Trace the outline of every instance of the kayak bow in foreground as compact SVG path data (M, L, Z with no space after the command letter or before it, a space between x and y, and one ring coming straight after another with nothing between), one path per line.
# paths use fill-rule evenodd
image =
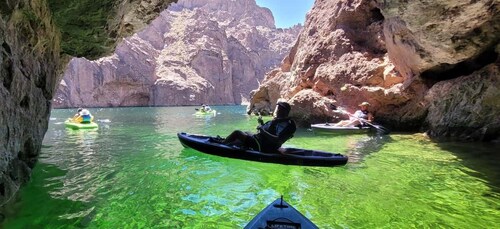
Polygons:
M290 205L281 198L276 200L265 208L245 226L245 229L270 228L279 228L302 229L314 229L318 228L317 226L302 214Z

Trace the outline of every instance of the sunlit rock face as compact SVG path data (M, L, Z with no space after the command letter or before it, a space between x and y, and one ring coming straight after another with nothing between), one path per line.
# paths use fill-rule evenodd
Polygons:
M39 155L43 138L47 129L51 103L62 76L62 69L67 61L66 55L78 55L93 58L108 52L114 47L114 43L128 31L133 31L156 15L171 1L152 0L144 1L134 0L125 2L113 0L96 1L92 0L67 0L63 1L49 0L9 0L0 2L0 155L0 222L3 218L2 212L6 202L10 201L23 182L28 180ZM83 20L72 20L76 18L84 18L92 14L96 20L91 22ZM80 41L87 41L91 38L96 38L87 43Z
M498 88L498 61L500 30L499 3L494 1L393 1L357 0L353 1L316 1L306 20L305 26L296 43L279 68L269 72L259 89L253 92L249 112L259 112L261 107L272 107L279 97L286 99L295 105L291 115L305 123L323 122L336 114L329 108L331 103L353 112L361 101L369 101L377 121L396 130L429 130L429 136L465 140L488 140L499 136L500 100L490 100L500 95ZM449 99L458 95L462 99ZM473 91L472 96L466 91Z
M259 81L263 79L265 72L277 66L289 50L300 32L301 25L288 29L276 29L273 17L269 9L257 6L254 0L231 1L223 0L180 0L166 10L145 29L129 38L119 45L114 55L94 61L83 59L73 59L68 66L54 102L54 107L74 107L83 106L104 107L129 106L194 105L203 103L214 104L239 104L248 101L250 91L258 87Z

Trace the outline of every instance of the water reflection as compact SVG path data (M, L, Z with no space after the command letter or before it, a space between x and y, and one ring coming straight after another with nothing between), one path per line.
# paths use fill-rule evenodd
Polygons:
M246 116L244 107L216 107L220 114L214 117L197 118L193 115L195 107L141 108L110 108L93 111L100 125L98 131L67 131L61 121L72 115L73 110L54 110L38 163L29 184L21 190L20 211L9 216L1 227L8 228L57 228L78 227L103 228L241 228L258 212L281 194L322 228L347 227L351 228L420 227L467 228L474 224L478 228L495 228L499 223L499 196L488 188L497 186L499 170L497 152L489 146L479 149L475 145L437 145L429 141L419 141L410 136L395 134L388 136L355 135L351 136L316 136L302 128L283 146L318 150L345 154L351 157L347 165L334 168L291 166L247 161L214 156L183 148L175 133L180 132L225 136L235 129L255 132L257 116Z
M75 130L67 128L66 129L66 133L68 140L72 141L77 145L75 150L76 150L81 154L85 156L95 154L94 147L95 141L98 135L98 133L97 129L87 129Z
M379 151L382 149L383 145L392 141L392 138L388 135L370 135L360 139L351 139L348 142L348 148L346 154L349 158L349 163L358 163L362 161L366 157L371 154Z
M109 133L109 125L105 124L101 124L99 129L87 129L75 130L63 127L65 125L55 122L51 124L54 131L50 132L46 135L45 141L51 144L45 144L45 148L50 150L44 150L39 162L55 166L65 172L58 176L51 177L46 179L47 185L53 187L48 193L53 199L66 199L74 201L90 202L97 197L99 188L106 184L116 171L114 167L113 153L109 153L113 143L103 144ZM99 136L102 134L106 135L103 137Z

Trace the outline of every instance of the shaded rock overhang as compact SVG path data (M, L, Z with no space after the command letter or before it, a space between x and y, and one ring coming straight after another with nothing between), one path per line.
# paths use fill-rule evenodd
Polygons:
M51 106L51 101L62 76L62 70L72 55L94 59L110 53L121 38L129 35L142 28L171 3L177 0L104 0L100 1L88 0L5 0L0 2L0 127L0 213L4 205L13 197L23 183L28 181L39 155L43 138L47 129Z

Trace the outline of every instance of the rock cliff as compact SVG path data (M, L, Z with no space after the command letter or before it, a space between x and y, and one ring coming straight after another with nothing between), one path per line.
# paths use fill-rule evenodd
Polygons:
M47 128L51 105L51 101L59 84L63 66L67 63L67 55L77 55L86 56L90 58L106 54L119 38L141 27L139 22L146 23L168 4L173 1L150 0L146 1L131 0L126 2L114 0L105 0L97 2L92 0L68 0L64 1L48 0L10 0L0 2L0 96L1 100L0 111L0 209L16 192L22 183L28 180L32 169L36 163L40 150L42 141ZM91 14L94 20L82 20ZM90 37L95 38L89 42L78 42L84 41Z
M262 85L253 92L249 112L266 111L281 97L289 100L293 105L292 115L304 124L330 119L334 114L329 105L333 103L353 112L361 101L370 101L377 121L395 130L428 131L431 137L460 140L490 140L500 137L500 100L496 99L500 95L499 78L500 2L485 0L471 1L421 1L373 0L331 1L317 0L307 16L305 26L292 50L283 61L280 68L268 72Z
M288 51L300 32L301 25L288 29L276 29L273 16L269 9L257 6L254 0L229 1L225 0L180 0L161 13L148 27L119 44L114 55L93 61L77 57L70 62L54 101L54 108L88 106L98 107L182 105L195 105L203 103L214 104L238 104L248 101L250 91L258 87L259 81L263 79L265 72L277 66Z
M251 105L264 107L280 97L288 98L294 106L293 116L308 120L328 117L332 114L327 105L331 102L353 108L359 101L367 100L373 104L378 120L399 129L417 129L424 126L432 136L471 140L487 140L498 137L499 131L499 25L499 2L490 0L418 1L369 0L335 1L317 0L313 9L308 15L305 29L279 68L269 72L264 83L254 94ZM23 182L27 180L39 154L43 136L46 131L52 98L59 81L58 72L66 63L65 54L85 57L92 59L107 53L124 34L132 34L159 13L169 2L159 0L101 1L102 6L91 0L9 0L0 2L0 94L2 100L0 110L0 206L9 200ZM225 34L236 34L227 43L259 42L260 39L238 38L237 30ZM216 57L197 58L199 62L211 63L222 58ZM162 37L156 37L160 40L139 47L148 49L162 43ZM85 15L95 15L95 20L78 20ZM117 59L113 56L100 61L113 63ZM259 24L269 20L262 17L254 19ZM172 87L178 86L181 90L183 85L171 83ZM217 37L216 33L208 38Z
M29 4L24 1L9 1L0 4L0 54L0 61L2 65L0 69L0 96L1 100L0 113L0 207L16 193L22 183L28 180L32 169L36 163L42 141L47 127L50 110L50 100L59 81L56 70L58 68L60 47L59 45L60 37L50 17L50 13L44 1L33 1Z

